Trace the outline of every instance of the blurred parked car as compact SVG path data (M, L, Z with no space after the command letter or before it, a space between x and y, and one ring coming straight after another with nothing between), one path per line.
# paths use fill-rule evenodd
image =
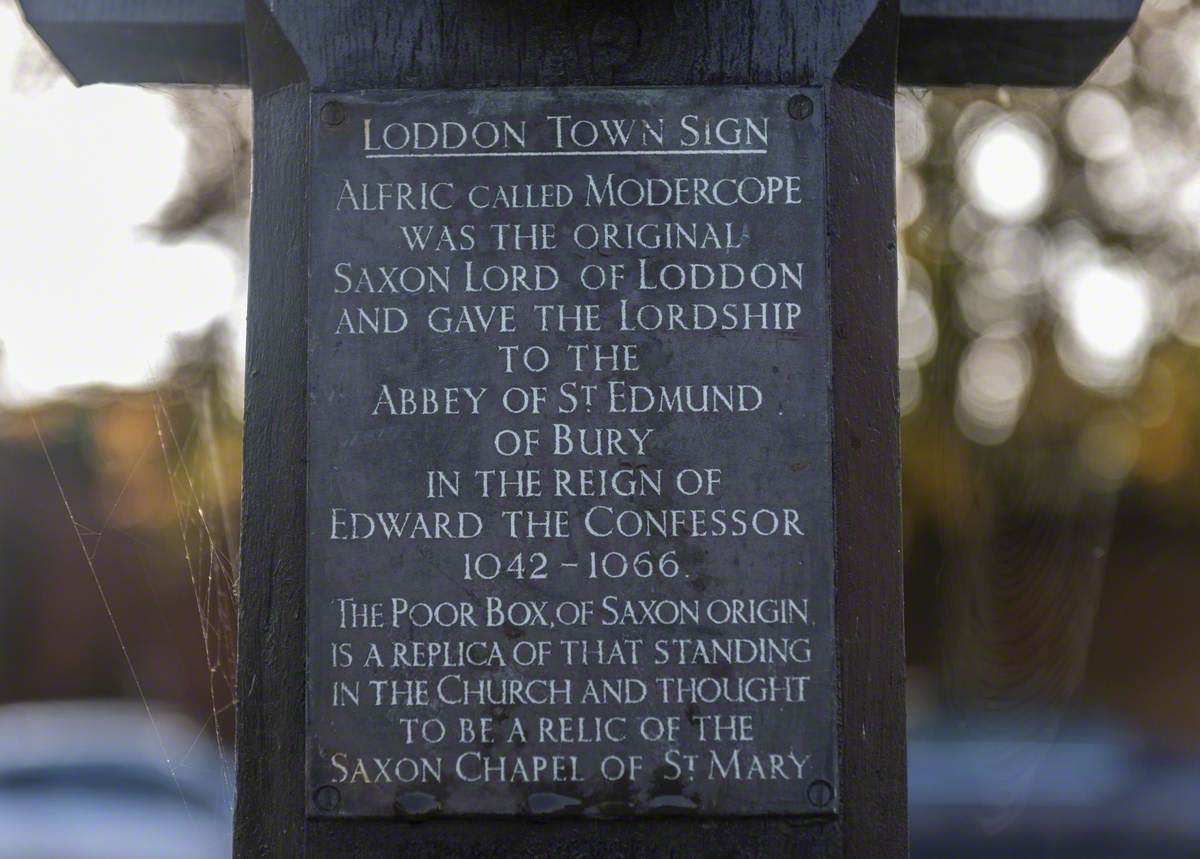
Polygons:
M970 718L952 725L943 722L917 732L909 741L910 834L912 859L1193 859L1200 856L1200 759L1148 749L1136 736L1109 724L1069 722L1059 726L1051 718L1011 725Z
M145 707L127 703L41 703L0 706L0 859L214 859L231 855L232 767L223 765L210 738L192 721L172 715L149 717Z

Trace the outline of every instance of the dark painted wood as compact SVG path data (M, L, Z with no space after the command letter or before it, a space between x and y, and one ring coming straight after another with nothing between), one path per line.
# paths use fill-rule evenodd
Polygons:
M248 30L257 44L254 137L263 142L254 155L246 371L242 527L242 566L239 587L239 647L246 656L238 662L237 779L234 844L237 856L301 856L304 834L303 734L305 678L303 672L305 568L304 554L306 451L305 394L306 383L304 286L307 276L307 231L294 215L306 208L308 91L300 67L285 40L273 28L273 20L258 8L249 8Z
M858 33L872 0L686 0L643 2L632 0L561 0L541 3L482 0L415 0L402 4L383 4L368 0L338 0L320 4L269 0L268 4L305 65L313 90L508 86L803 83L826 77Z
M245 85L243 6L242 0L20 0L26 19L77 84L108 83L204 84Z
M1017 86L1075 86L1082 82L1122 39L1138 15L1142 0L973 0L902 0L898 75L901 83L924 86L1006 85Z
M901 84L954 86L985 84L1069 86L1079 84L1123 36L1136 17L1142 0L902 0L898 75ZM78 83L196 83L246 85L249 81L243 45L242 0L20 0L30 23ZM463 36L447 26L433 32L397 22L411 14L407 4L392 4L393 32L407 37L411 63L421 63L421 55L445 39L458 44ZM688 19L689 4L654 4L680 26L703 27L705 18ZM628 33L598 33L599 55L627 50ZM499 57L512 48L500 23L492 48ZM529 16L549 15L543 6L530 7ZM549 30L560 29L560 21L548 20ZM474 61L464 52L458 60L467 64ZM746 58L730 57L729 62L741 62Z
M279 0L263 8L254 1L248 43L256 113L255 208L253 218L240 667L239 764L236 852L237 856L580 856L731 856L894 857L906 855L902 620L899 565L892 122L897 0L689 2L524 4L467 0L423 0L399 6L355 0L300 5ZM744 818L631 821L438 820L423 822L306 820L303 781L303 675L296 666L303 647L304 301L307 225L303 197L308 178L308 96L313 90L499 86L756 84L822 85L828 91L828 256L835 323L833 390L835 456L838 662L846 695L841 713L843 809L838 818Z
M837 530L837 620L841 668L843 753L841 779L845 856L903 856L907 839L906 744L901 547L900 473L896 312L891 304L897 292L894 175L893 58L878 51L879 44L895 44L895 20L877 14L838 70L830 88L828 155L829 278L832 284L834 483Z
M251 258L248 312L244 448L242 565L239 589L239 651L245 655L238 663L236 844L262 846L258 852L241 850L238 855L287 855L265 845L298 843L303 833L303 736L296 728L304 723L304 522L305 470L304 351L305 312L301 292L306 275L304 236L293 229L293 213L304 208L304 134L295 117L307 109L307 92L298 84L255 99L255 134L278 143L255 153L252 245L257 252ZM292 134L296 144L285 142Z

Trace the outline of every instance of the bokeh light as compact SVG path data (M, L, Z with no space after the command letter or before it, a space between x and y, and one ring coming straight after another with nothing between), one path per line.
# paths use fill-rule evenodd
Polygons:
M1149 345L1153 322L1151 293L1143 275L1131 265L1112 265L1098 260L1084 264L1069 272L1060 287L1060 298L1065 324L1057 341L1060 357L1068 371L1084 384L1101 388L1122 386L1136 378Z
M1086 87L1072 97L1066 112L1066 128L1069 140L1078 153L1089 159L1100 161L1106 161L1126 155L1132 146L1132 125L1128 112L1119 98L1110 91L1096 87Z
M1033 373L1032 355L1022 340L1001 328L973 340L959 368L957 396L955 414L959 427L965 436L981 444L992 445L1005 441L1012 433L1020 416Z
M960 176L972 202L982 211L1001 221L1012 223L1024 222L1037 216L1044 209L1051 187L1053 164L1051 152L1043 135L1030 117L1002 114L978 129L967 142L961 155Z

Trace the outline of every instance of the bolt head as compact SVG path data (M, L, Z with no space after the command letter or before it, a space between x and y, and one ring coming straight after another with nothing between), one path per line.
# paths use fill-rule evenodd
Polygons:
M808 797L811 804L818 808L826 808L832 803L834 796L834 791L832 786L829 782L822 780L817 780L810 784L808 790Z
M341 125L346 120L346 111L343 105L335 101L329 101L324 104L321 109L320 114L322 120L326 125L334 127Z
M787 110L790 117L796 120L804 120L808 118L812 115L814 107L812 100L808 96L801 94L796 94L789 99L787 103Z
M334 811L340 803L340 793L338 789L331 785L325 785L317 790L314 796L314 802L318 809L322 811L329 812Z

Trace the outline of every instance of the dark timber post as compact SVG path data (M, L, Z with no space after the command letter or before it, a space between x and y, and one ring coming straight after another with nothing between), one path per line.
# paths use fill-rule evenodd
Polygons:
M648 856L894 857L906 855L904 668L901 589L892 103L899 65L906 83L1073 83L1110 49L1137 13L1138 0L988 0L702 0L534 3L505 0L311 0L170 0L148 5L114 0L22 0L30 22L80 82L248 83L253 88L255 141L246 400L235 853L239 856ZM356 737L310 696L312 677L326 670L326 608L342 591L325 591L329 540L346 539L355 526L327 513L345 485L375 490L342 448L368 450L385 475L412 477L436 442L451 450L477 430L465 417L430 436L392 424L358 424L350 384L366 358L328 339L331 253L382 246L370 221L328 217L332 177L375 168L371 158L410 158L387 177L429 177L427 157L399 140L372 139L363 118L428 123L496 110L517 118L560 105L609 117L634 104L677 121L718 105L770 119L773 138L749 121L744 139L723 138L692 173L710 178L773 170L788 208L743 215L757 246L728 260L776 263L790 247L804 264L803 327L753 337L743 352L734 336L669 341L688 368L713 373L723 365L776 374L795 394L770 389L772 407L749 423L714 417L697 441L666 420L653 426L683 449L677 464L732 451L751 480L727 469L740 503L796 504L807 542L761 542L758 548L679 549L705 574L696 591L761 599L740 581L809 581L815 607L813 668L806 705L760 722L813 753L806 776L748 787L720 782L653 795L646 780L627 779L628 796L586 788L538 796L504 786L472 793L465 804L442 784L392 797L382 789L335 777ZM561 162L626 163L640 175L679 175L688 137L639 152L601 152L599 158L528 158L539 148L520 138L521 157L492 158L477 139L473 156L444 153L444 176L548 183L565 182ZM435 343L390 354L416 384L466 368L495 384L494 368ZM348 541L349 582L368 592L388 570L377 565L390 548L357 551ZM659 335L637 331L626 342L643 346L644 376L666 382L671 360L653 361ZM406 557L409 571L445 563L437 547ZM513 641L561 637L508 624L504 633ZM580 682L593 672L552 664ZM688 531L658 548L691 546ZM478 445L468 454L496 467ZM445 594L445 585L430 579L429 594ZM370 447L398 436L401 447Z
M898 9L890 0L807 4L780 0L709 4L577 3L542 5L426 0L400 6L379 3L249 4L246 42L255 110L255 158L246 428L245 532L242 581L237 849L238 855L573 856L902 856L906 849L902 601L900 576L893 173L893 101ZM623 820L433 819L415 823L305 818L304 677L297 660L305 651L305 307L303 295L309 257L310 99L314 93L410 89L716 85L817 87L824 93L828 176L823 198L828 212L826 258L833 316L833 479L836 515L836 646L840 690L840 813L833 817L664 818Z

